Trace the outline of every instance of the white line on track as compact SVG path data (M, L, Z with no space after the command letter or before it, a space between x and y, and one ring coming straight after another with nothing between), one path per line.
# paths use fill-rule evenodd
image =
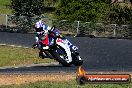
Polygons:
M8 46L13 47L24 48L29 48L31 47L26 47L19 45L12 45L4 44L0 44L0 46Z

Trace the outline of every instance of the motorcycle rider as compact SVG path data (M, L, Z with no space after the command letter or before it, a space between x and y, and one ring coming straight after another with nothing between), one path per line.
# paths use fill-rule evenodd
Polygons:
M48 34L46 33L51 33L51 31L54 35L54 38L61 37L61 38L65 38L67 40L67 44L70 45L68 46L74 50L77 50L79 48L75 46L63 36L61 35L57 27L56 28L54 24L52 27L53 28L51 28L45 24L44 20L41 18L40 17L38 22L36 22L35 28L37 33L35 37L36 41L36 44L33 45L33 49L34 48L38 47L40 50L41 46L42 45L38 44L40 40L41 41L39 38L39 35L45 33L44 35ZM49 37L49 42L50 40L50 35ZM53 38L53 35L52 36ZM45 37L46 37L46 36L45 35Z
M41 48L40 44L38 44L40 40L39 36L42 34L46 35L45 34L47 33L48 29L48 27L42 18L38 18L39 21L36 22L35 27L36 32L35 41L36 39L36 44L33 45L33 48L37 48L35 47Z
M43 35L46 35L45 38L45 40L49 41L47 42L49 43L45 45L52 45L51 41L52 42L54 43L58 37L61 38L65 39L67 41L65 41L72 50L76 50L79 48L75 46L68 40L63 36L61 35L58 29L59 28L57 28L54 26L51 27L53 28L48 27L43 21L42 19L37 22L36 23L35 28L37 33L35 38L36 40L36 44L33 45L33 48L37 48L38 47L41 51L43 44L41 46L40 42L43 40L39 39L39 35L43 34L41 33L46 33ZM40 58L43 54L46 58L46 54L45 53L40 51L39 54ZM48 37L47 36L47 32L48 34L49 32Z
M35 28L37 33L35 39L36 39L36 43L40 42L39 41L39 35L43 33L48 30L47 27L48 27L45 23L43 19L40 19L37 23L36 21Z

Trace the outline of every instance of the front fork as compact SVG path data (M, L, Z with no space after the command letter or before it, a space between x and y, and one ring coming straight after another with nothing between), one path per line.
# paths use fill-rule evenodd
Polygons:
M79 59L77 60L82 60L77 50L75 50L71 49L73 62L75 61L73 60Z

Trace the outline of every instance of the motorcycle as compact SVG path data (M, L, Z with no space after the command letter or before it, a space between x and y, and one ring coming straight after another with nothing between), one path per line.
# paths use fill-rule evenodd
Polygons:
M38 37L40 38L40 42L37 45L37 46L39 49L40 50L39 55L42 58L49 58L54 59L64 66L69 66L73 64L76 66L79 66L83 64L83 61L79 54L78 49L77 47L71 44L69 40L64 37L56 36L55 37L55 33L53 31L49 31L46 35L44 34L42 34Z

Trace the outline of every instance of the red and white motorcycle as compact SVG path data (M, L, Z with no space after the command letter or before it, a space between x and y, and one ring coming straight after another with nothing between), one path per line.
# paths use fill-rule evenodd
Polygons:
M79 54L78 49L78 48L70 43L70 41L69 41L64 37L56 36L58 37L56 37L54 32L52 31L50 31L46 34L48 35L40 35L41 43L40 41L38 45L39 47L39 51L40 49L39 55L42 59L43 58L47 57L52 59L52 58L59 62L60 63L64 66L69 66L73 64L76 66L78 66L82 65L83 61Z

